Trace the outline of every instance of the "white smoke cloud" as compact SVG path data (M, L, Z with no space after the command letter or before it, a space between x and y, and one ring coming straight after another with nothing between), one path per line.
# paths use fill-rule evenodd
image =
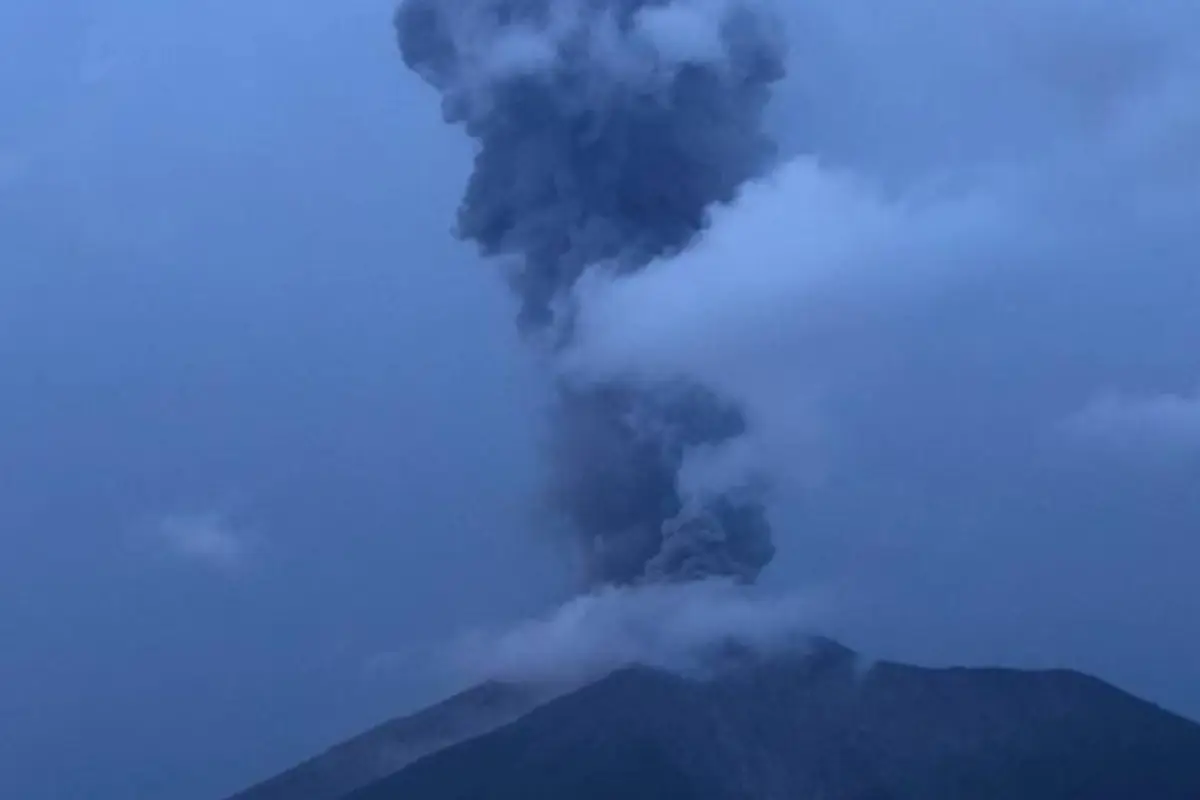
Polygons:
M731 379L724 369L741 373L755 363L785 355L772 347L796 338L804 327L847 311L846 302L860 301L864 286L877 293L890 285L907 286L960 266L961 244L993 244L1005 230L1003 210L981 191L943 197L891 199L847 171L827 168L812 157L800 157L784 165L765 181L746 187L736 205L714 211L713 227L696 248L635 275L618 278L595 274L581 286L580 344L567 360L568 368L599 371L697 374L720 385L745 383L742 373Z
M790 153L765 180L745 187L733 207L713 209L712 226L693 248L631 276L595 270L579 285L579 340L562 367L576 375L692 376L746 407L759 465L770 474L778 556L761 578L767 586L828 581L837 586L838 637L876 653L904 659L1076 666L1195 712L1200 700L1183 671L1200 657L1187 631L1197 592L1176 565L1197 558L1194 532L1200 516L1196 458L1096 459L1097 446L1123 453L1194 453L1196 395L1104 394L1109 387L1188 387L1200 372L1200 237L1200 6L1188 3L1129 4L1102 0L903 2L814 0L791 12L789 82L777 112L786 123ZM1136 594L1111 591L1137 580ZM1132 652L1162 654L1132 661Z
M457 640L447 653L450 666L472 680L488 679L564 683L594 679L613 670L635 664L685 671L700 667L713 648L733 643L759 653L803 646L825 615L825 601L815 593L777 595L761 594L716 578L707 581L605 589L573 599L546 616L504 631L475 633Z
M946 133L958 133L965 147L935 161L899 140L852 155L835 147L789 159L766 179L746 187L733 207L714 210L712 227L696 247L635 274L616 277L597 270L579 285L579 342L564 368L583 374L685 375L700 379L747 405L767 440L789 415L778 410L785 397L822 396L835 363L850 364L845 350L881 352L893 343L867 338L880 318L919 314L947 291L1015 276L1019 280L1089 269L1136 283L1138 267L1200 255L1190 232L1200 226L1200 81L1200 65L1189 45L1200 41L1200 11L1177 11L1195 25L1160 14L1132 14L1115 4L1095 3L1096 18L1079 18L1081 5L1061 0L1051 8L1079 25L1044 25L1047 9L1018 6L1002 14L987 4L969 3L976 16L950 12L939 22L962 36L939 46L915 27L892 30L887 46L903 73L954 63L963 40L995 38L977 53L980 62L956 77L970 86L929 84L930 102L959 102L960 119L946 122ZM967 103L964 89L1013 107L1010 151L998 154L986 141L1005 132L980 128L991 113L988 100ZM918 80L898 86L880 81L856 96L861 109L900 109ZM878 64L869 52L817 53L802 67L812 73L844 63ZM1092 109L1027 134L1016 128L1075 101ZM819 123L829 112L853 119L843 98L811 98L807 114ZM807 12L830 25L852 22L852 13L818 3ZM891 132L887 116L869 124ZM846 141L864 135L850 124ZM923 125L918 119L896 132ZM846 49L861 44L845 37Z
M728 18L732 5L725 0L690 0L643 8L637 14L637 32L650 46L657 55L675 64L697 63L716 64L727 59L726 46L720 29Z

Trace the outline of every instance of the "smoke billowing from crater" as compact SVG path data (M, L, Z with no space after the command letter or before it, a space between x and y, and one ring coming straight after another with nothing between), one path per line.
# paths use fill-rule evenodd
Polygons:
M456 231L502 265L521 302L520 327L532 339L558 352L572 343L571 289L589 268L624 274L685 249L705 227L711 207L732 201L741 185L763 172L775 153L761 121L771 85L783 76L784 48L776 18L754 0L405 0L394 20L406 64L441 93L445 120L462 126L478 146L474 166L459 212ZM744 479L698 492L684 490L680 474L692 453L721 448L747 432L742 409L696 382L610 379L594 384L561 377L554 419L553 496L579 538L593 584L632 583L726 576L752 581L774 554L759 483Z

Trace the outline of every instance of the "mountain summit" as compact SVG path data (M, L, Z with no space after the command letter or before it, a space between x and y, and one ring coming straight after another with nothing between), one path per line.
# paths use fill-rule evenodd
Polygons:
M509 685L487 684L405 720L398 720L241 794L232 800L665 800L774 800L779 797L848 800L1195 800L1200 799L1200 726L1077 672L963 668L931 669L886 662L868 662L840 645L824 640L807 653L767 658L740 656L703 675L686 676L642 667L625 668L580 688L550 698Z

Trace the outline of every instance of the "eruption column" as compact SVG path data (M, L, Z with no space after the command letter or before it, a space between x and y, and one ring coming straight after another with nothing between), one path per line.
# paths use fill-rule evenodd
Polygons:
M556 352L572 344L572 289L586 269L630 272L685 249L706 226L709 207L733 200L740 185L762 172L774 154L762 120L771 85L783 75L784 49L776 19L753 0L406 0L394 18L405 63L440 92L446 122L461 125L477 145L474 167L458 215L457 233L502 264L521 303L519 325L529 339ZM680 471L695 448L720 446L746 433L743 412L707 388L690 381L617 379L586 383L560 378L553 422L553 493L579 539L593 584L681 580L721 575L752 581L774 554L760 491L751 485L732 485L697 496L681 487Z

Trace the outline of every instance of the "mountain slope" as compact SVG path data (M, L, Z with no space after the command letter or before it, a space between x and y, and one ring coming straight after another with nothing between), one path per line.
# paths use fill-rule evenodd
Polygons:
M517 718L550 696L548 691L502 683L484 683L410 716L394 719L334 747L281 774L238 793L228 800L338 800L353 790L396 772L421 757L464 739L484 733Z
M853 652L827 642L808 656L745 661L707 679L693 679L642 668L626 669L543 705L504 727L428 755L388 777L348 794L349 800L517 800L567 798L574 800L773 800L777 798L824 798L830 800L1193 800L1200 798L1200 727L1087 676L1067 671L1036 672L996 669L926 669L890 663L861 665ZM302 792L286 800L309 800Z

